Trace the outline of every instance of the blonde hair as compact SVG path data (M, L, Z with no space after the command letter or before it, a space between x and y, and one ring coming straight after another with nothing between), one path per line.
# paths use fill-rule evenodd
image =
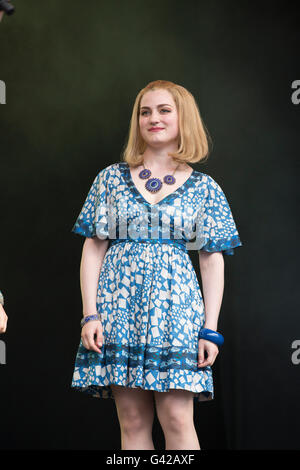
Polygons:
M209 152L209 146L208 141L211 141L209 134L201 118L198 106L192 94L183 87L172 82L163 80L157 80L151 82L137 94L133 108L130 124L128 138L127 142L122 153L122 157L129 165L138 166L143 163L143 154L147 146L140 133L139 124L140 103L143 96L149 91L160 89L165 89L171 94L175 102L179 119L179 143L177 152L169 153L177 163L189 162L193 163L205 160L208 156Z

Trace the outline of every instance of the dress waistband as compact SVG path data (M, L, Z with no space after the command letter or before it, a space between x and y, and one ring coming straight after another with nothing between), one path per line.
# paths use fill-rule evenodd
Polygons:
M184 240L178 239L153 239L149 238L139 239L130 238L128 239L110 239L110 246L116 245L118 243L132 242L135 243L151 243L149 244L158 243L163 243L173 245L187 253L186 243Z

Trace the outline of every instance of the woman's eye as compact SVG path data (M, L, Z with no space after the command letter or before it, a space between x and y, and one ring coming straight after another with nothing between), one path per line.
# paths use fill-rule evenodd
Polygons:
M148 113L150 111L142 111L141 114L142 116L146 114L144 113ZM160 111L164 111L169 112L171 111L167 109L163 109Z

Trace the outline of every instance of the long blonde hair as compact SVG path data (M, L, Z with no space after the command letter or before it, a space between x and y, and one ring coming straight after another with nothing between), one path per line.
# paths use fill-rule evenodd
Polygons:
M157 80L151 82L139 92L135 100L132 113L127 143L124 147L122 154L122 158L131 166L140 166L143 162L143 154L147 145L141 136L139 126L140 101L146 92L158 89L166 89L172 96L176 105L179 118L179 143L177 152L169 153L177 163L189 162L193 163L206 160L209 153L209 142L211 139L207 130L201 118L198 106L192 94L183 87L172 82L163 80Z

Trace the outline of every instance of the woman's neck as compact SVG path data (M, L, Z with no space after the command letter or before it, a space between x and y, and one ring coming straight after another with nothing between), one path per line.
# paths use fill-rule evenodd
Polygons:
M146 168L150 168L154 171L159 170L164 171L168 171L175 170L178 166L178 169L183 168L184 164L176 162L172 156L168 155L168 152L164 150L162 151L152 152L146 150L143 154L143 163ZM170 151L172 150L167 150Z

